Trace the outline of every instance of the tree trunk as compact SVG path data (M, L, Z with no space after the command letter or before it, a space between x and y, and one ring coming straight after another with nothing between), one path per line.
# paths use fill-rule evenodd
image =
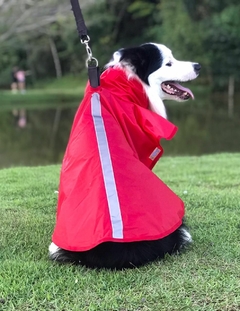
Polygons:
M56 75L57 78L61 78L62 76L62 72L61 65L57 50L55 43L51 37L49 35L49 43L53 59L55 67Z
M235 81L234 76L229 76L228 91L228 114L230 118L232 118L234 113L234 83Z

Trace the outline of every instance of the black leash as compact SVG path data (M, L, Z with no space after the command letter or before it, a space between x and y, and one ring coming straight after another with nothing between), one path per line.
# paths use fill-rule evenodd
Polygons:
M100 76L98 64L98 60L97 59L93 57L91 49L89 45L90 38L87 33L87 29L84 20L80 6L78 0L70 0L71 2L72 8L74 15L77 27L77 30L80 38L80 42L85 45L88 57L86 61L86 65L88 69L88 74L90 85L94 88L98 87L100 84Z

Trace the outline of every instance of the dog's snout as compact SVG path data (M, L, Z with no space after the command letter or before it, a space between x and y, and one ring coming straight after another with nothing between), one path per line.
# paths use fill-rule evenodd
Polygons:
M196 74L199 74L201 67L202 66L198 63L194 63L196 64L193 64L194 70Z

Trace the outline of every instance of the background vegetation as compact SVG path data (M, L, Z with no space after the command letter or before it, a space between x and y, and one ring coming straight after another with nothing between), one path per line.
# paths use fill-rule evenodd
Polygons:
M88 28L94 54L99 60L102 66L106 63L113 51L121 47L152 41L164 43L172 49L177 58L196 60L203 65L203 69L200 82L204 84L210 84L213 88L224 89L230 76L239 82L240 78L240 5L239 0L171 0L93 0L89 1L80 0ZM0 0L0 7L0 86L9 88L11 68L15 65L31 70L31 82L52 77L80 73L84 67L85 52L79 41L73 16L70 7L70 1L60 0Z

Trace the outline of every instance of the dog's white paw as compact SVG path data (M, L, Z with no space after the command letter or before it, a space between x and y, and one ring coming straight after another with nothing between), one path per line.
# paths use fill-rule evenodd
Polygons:
M50 256L54 254L60 249L57 245L52 242L49 246L49 254Z

